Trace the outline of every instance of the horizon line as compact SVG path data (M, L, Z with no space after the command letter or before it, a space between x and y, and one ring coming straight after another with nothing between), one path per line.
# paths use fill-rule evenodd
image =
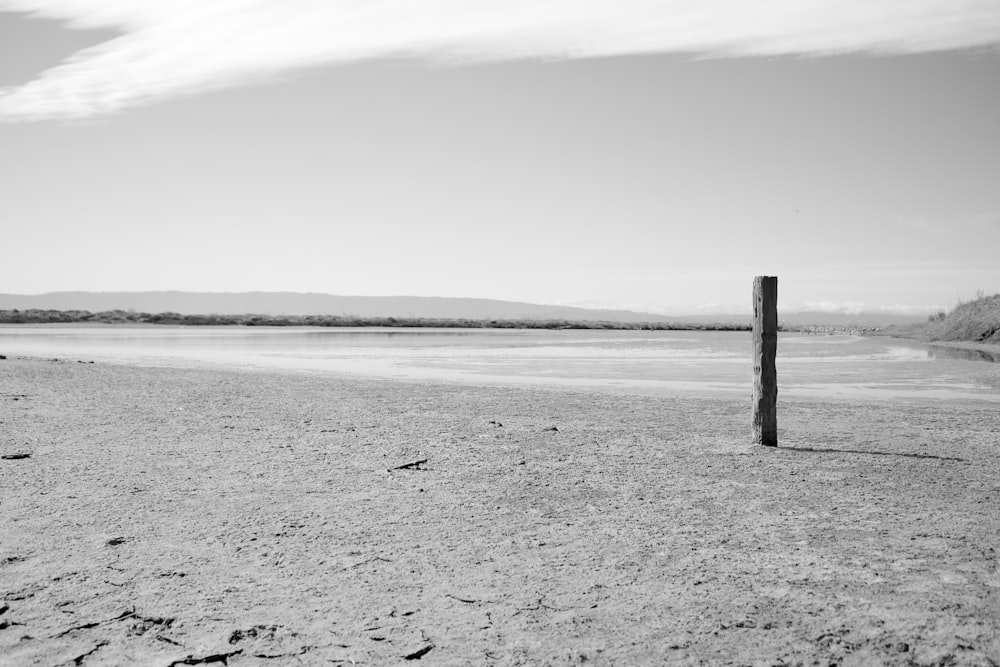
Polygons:
M745 316L752 312L751 306L741 307L734 304L698 304L683 306L672 306L637 304L612 305L573 301L549 302L527 301L509 298L398 294L365 295L361 294L338 294L327 292L284 290L210 290L200 291L177 289L157 289L153 290L55 290L33 293L0 293L0 296L29 298L64 294L97 295L120 294L124 295L167 294L233 296L246 295L294 295L354 299L412 299L466 301L483 301L544 307L567 308L590 311L611 311L655 315L661 317ZM825 301L807 302L778 303L778 311L790 314L815 313L850 316L873 315L915 317L951 310L956 306L900 304L870 304L852 301ZM956 305L965 301L959 297Z

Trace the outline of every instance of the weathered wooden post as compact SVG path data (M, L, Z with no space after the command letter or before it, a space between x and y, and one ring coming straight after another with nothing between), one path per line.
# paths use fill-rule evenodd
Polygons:
M754 312L752 329L754 374L752 396L752 438L754 443L769 446L777 446L776 406L777 394L776 370L775 363L777 340L777 277L769 276L756 276L753 285L753 302Z

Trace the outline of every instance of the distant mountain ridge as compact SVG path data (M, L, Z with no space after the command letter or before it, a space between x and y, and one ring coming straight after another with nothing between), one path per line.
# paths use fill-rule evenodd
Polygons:
M315 293L283 292L194 292L172 291L116 292L65 291L33 295L0 294L0 310L84 310L94 312L121 310L154 313L174 312L184 315L231 315L254 314L279 316L312 315L470 319L603 321L620 322L750 324L751 314L715 314L672 316L627 310L597 309L473 298L399 296L345 296ZM788 325L856 326L881 326L922 322L924 317L873 313L850 314L822 312L779 313L779 320Z
M367 317L404 317L484 319L552 319L633 322L665 322L679 319L661 315L623 310L602 310L486 299L437 297L395 296L376 297L287 292L248 292L236 293L163 291L159 292L55 292L38 295L22 295L0 294L0 309L31 309L107 311L112 310L132 310L151 313L170 312L185 314L337 315Z

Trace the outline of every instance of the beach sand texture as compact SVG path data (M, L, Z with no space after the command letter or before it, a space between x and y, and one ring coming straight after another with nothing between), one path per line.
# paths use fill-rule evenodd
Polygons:
M0 624L0 665L369 664L519 665L782 664L997 665L1000 661L1000 411L990 402L779 400L779 450L750 446L748 396L673 397L369 380L291 373L171 369L12 358L0 362Z

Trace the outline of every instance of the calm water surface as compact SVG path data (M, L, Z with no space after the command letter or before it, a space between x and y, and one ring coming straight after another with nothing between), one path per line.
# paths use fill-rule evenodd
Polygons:
M510 330L286 328L123 326L4 325L0 327L0 353L139 364L187 367L218 366L463 382L577 386L603 390L651 393L682 391L748 393L752 370L749 332L550 331ZM919 398L1000 401L1000 366L990 354L932 346L900 339L780 334L778 346L778 372L781 395L838 398Z

